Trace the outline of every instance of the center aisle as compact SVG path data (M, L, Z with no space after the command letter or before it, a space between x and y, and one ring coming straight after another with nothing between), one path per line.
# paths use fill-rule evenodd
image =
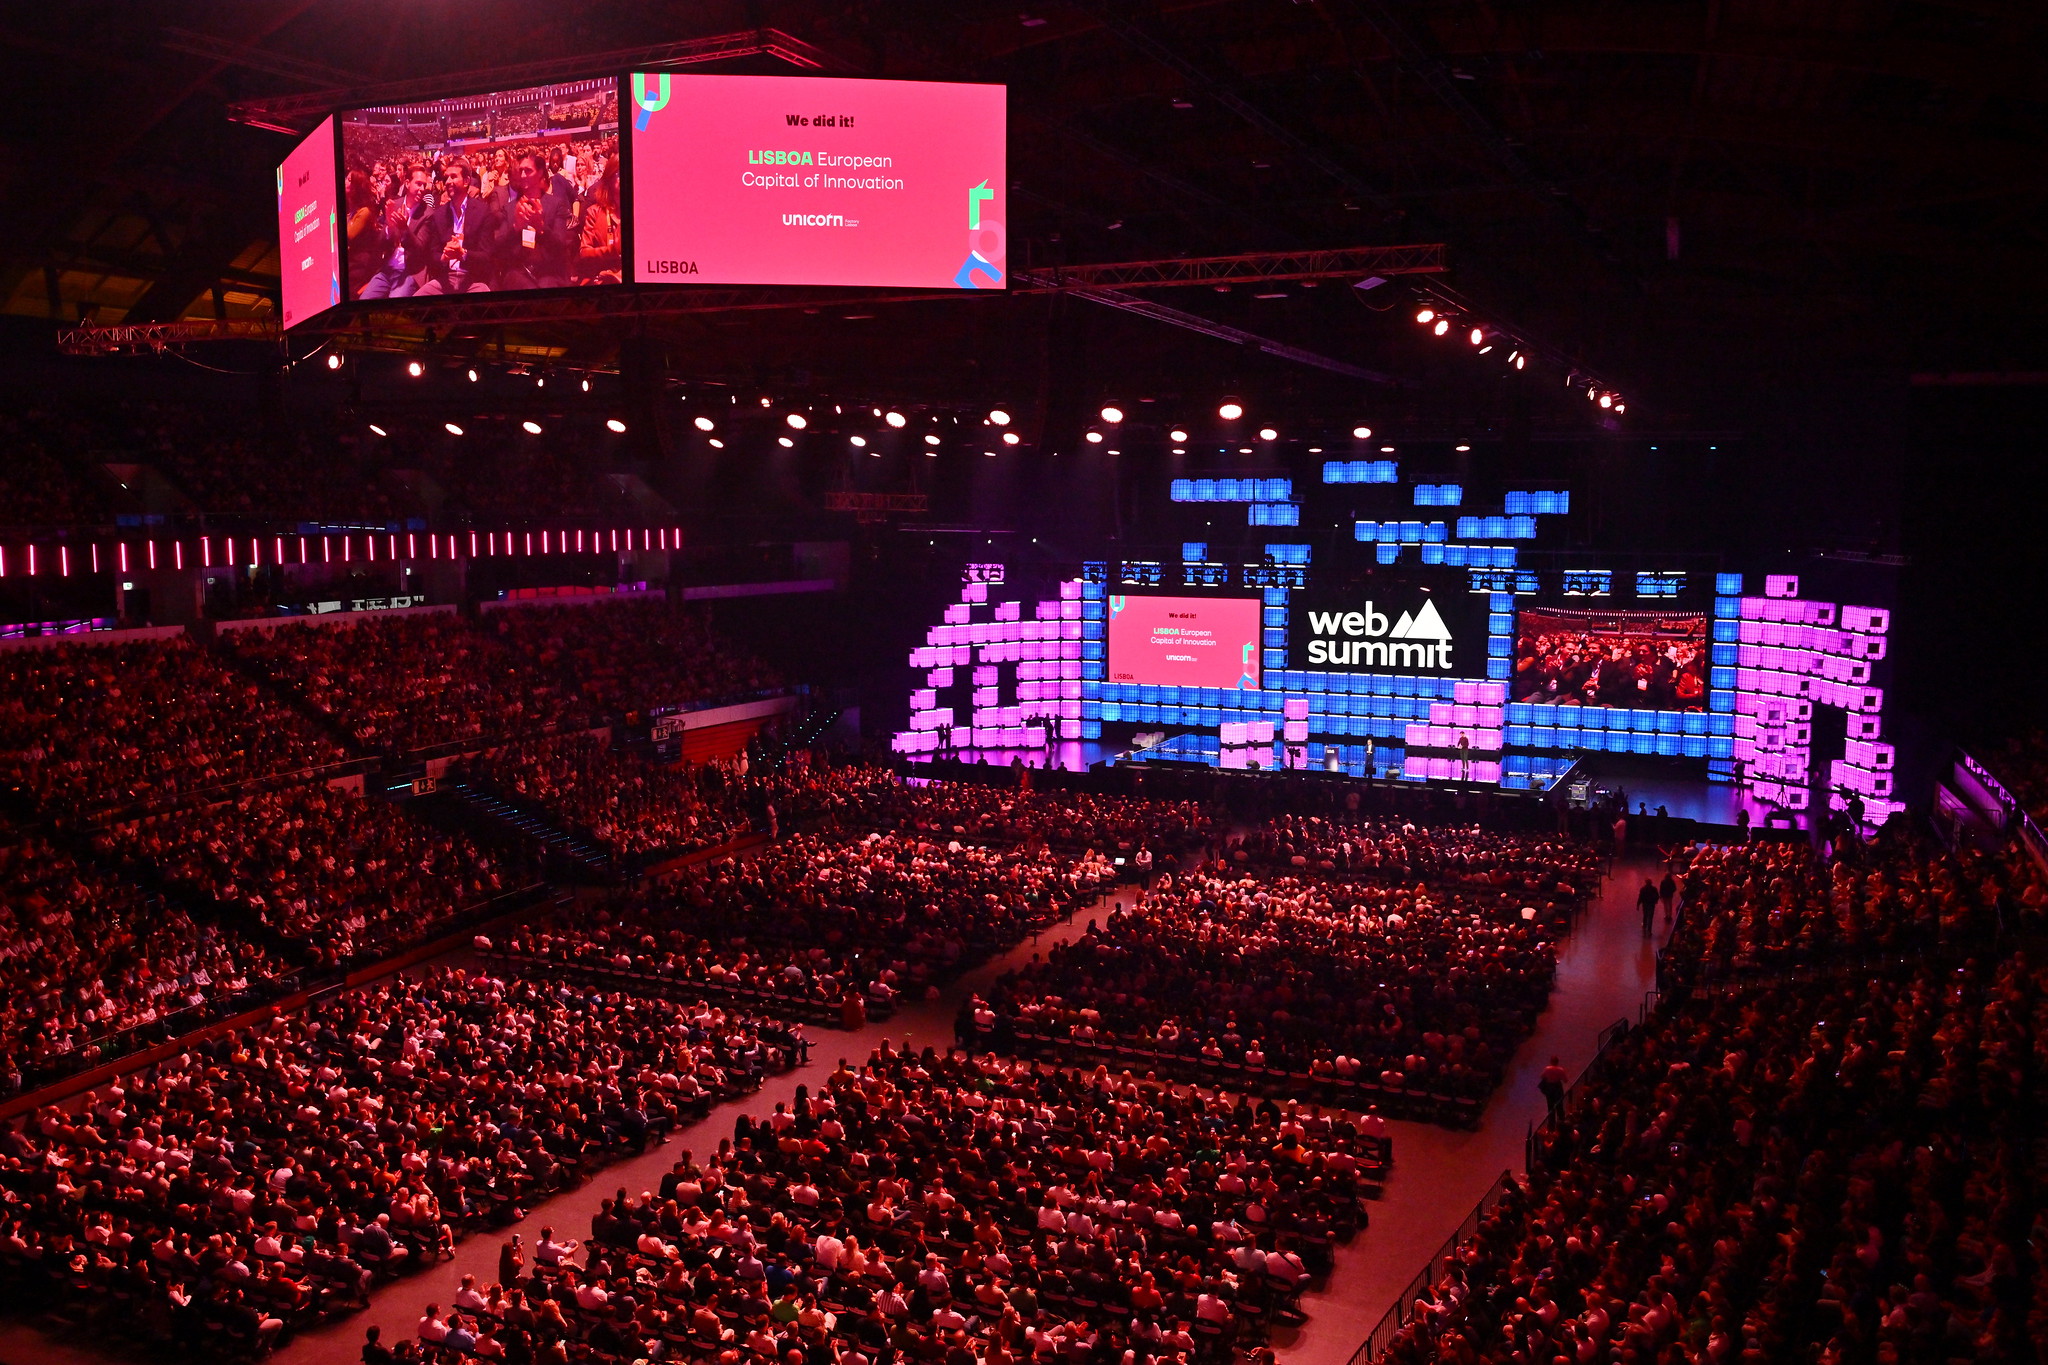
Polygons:
M1433 1256L1503 1170L1521 1171L1525 1136L1546 1110L1537 1082L1553 1054L1575 1078L1593 1058L1598 1032L1622 1017L1634 1024L1646 993L1655 986L1655 951L1671 928L1660 915L1655 939L1643 937L1635 897L1643 876L1663 869L1655 855L1631 854L1617 860L1605 883L1560 950L1555 988L1533 1034L1520 1046L1475 1131L1465 1132L1424 1123L1389 1121L1396 1159L1381 1199L1371 1205L1371 1227L1338 1251L1326 1283L1302 1296L1308 1320L1299 1330L1274 1333L1275 1355L1287 1365L1344 1365L1427 1259Z
M960 1001L1014 966L1084 933L1088 920L1136 897L1128 886L1108 894L943 988L937 1000L900 1002L892 1019L852 1032L806 1025L805 1034L812 1044L811 1064L769 1079L762 1089L714 1108L705 1120L679 1128L666 1146L653 1146L644 1155L606 1167L584 1186L558 1196L533 1209L524 1220L499 1230L471 1235L457 1245L454 1260L374 1289L369 1309L301 1334L265 1359L283 1365L355 1365L368 1326L380 1325L387 1345L413 1336L425 1304L449 1305L464 1274L474 1274L483 1286L496 1281L500 1245L517 1232L530 1250L545 1226L581 1241L587 1239L592 1218L604 1200L622 1187L634 1193L654 1189L685 1151L706 1155L732 1134L734 1120L743 1113L768 1114L777 1102L792 1101L798 1084L808 1083L815 1089L841 1058L858 1067L882 1039L945 1050L954 1044L954 1026Z

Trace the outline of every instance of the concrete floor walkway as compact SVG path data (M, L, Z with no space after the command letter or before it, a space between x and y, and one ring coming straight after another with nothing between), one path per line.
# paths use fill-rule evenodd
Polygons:
M1633 1020L1654 975L1653 944L1641 936L1632 894L1650 860L1622 861L1561 952L1555 992L1532 1037L1519 1050L1476 1132L1457 1132L1425 1124L1395 1122L1396 1166L1383 1198L1372 1206L1371 1228L1340 1250L1328 1281L1304 1297L1307 1325L1275 1336L1275 1351L1289 1365L1343 1365L1399 1292L1504 1169L1520 1167L1524 1135L1544 1110L1536 1077L1554 1053L1575 1076L1591 1057L1597 1033L1620 1016ZM387 1342L409 1337L425 1303L449 1304L464 1273L492 1283L501 1242L517 1231L533 1247L545 1225L582 1239L601 1200L623 1187L636 1193L653 1188L682 1152L712 1150L740 1113L765 1114L807 1080L814 1084L842 1056L858 1064L882 1038L944 1048L951 1045L958 1002L1009 968L1076 936L1111 902L1132 899L1129 889L1101 900L955 982L936 1001L907 1003L885 1024L871 1024L857 1033L813 1028L812 1065L776 1078L750 1096L719 1106L703 1121L637 1158L609 1167L585 1186L546 1202L513 1227L464 1239L452 1261L383 1286L373 1294L370 1308L294 1338L268 1359L280 1365L348 1365L357 1361L367 1326L379 1325ZM0 1365L103 1365L113 1357L86 1341L52 1339L26 1323L0 1322Z

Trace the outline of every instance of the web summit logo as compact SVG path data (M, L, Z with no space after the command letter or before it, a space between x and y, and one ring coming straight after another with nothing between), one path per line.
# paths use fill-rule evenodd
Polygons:
M1308 612L1312 638L1308 646L1308 664L1357 667L1373 666L1449 670L1452 666L1452 638L1432 600L1426 600L1416 613L1403 612L1392 622L1368 600L1362 612Z

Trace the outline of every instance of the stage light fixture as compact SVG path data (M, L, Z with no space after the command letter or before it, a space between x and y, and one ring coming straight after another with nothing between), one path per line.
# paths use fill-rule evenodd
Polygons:
M1599 395L1596 389L1588 387L1586 391L1586 395L1590 401L1598 401Z
M715 423L709 417L700 415L694 419L694 425L699 431L709 432L715 429Z
M1264 441L1271 441L1276 440L1278 435L1277 430L1270 427L1260 428L1258 434L1259 438Z
M1599 405L1603 408L1612 408L1614 401L1612 395L1608 394L1601 394L1598 399Z
M467 378L471 383L479 382L480 378L478 371L472 368L467 371Z
M1526 362L1526 357L1518 353L1513 358L1513 367L1519 371L1525 368Z
M622 420L615 418L607 419L606 425L608 429L615 433L624 433L626 430L626 425Z
M1361 425L1353 428L1351 435L1355 439L1369 439L1373 433L1370 427Z
M1184 448L1180 447L1174 447L1172 453L1179 455L1184 455L1186 452Z
M1470 444L1460 444L1455 447L1456 452L1465 453L1471 450Z
M536 388L544 388L545 384L545 376L536 376Z
M802 414L792 412L786 416L786 424L793 429L802 430L807 426L807 420Z
M765 408L771 407L773 401L771 396L764 396L759 400L761 406Z
M1172 430L1168 433L1170 440L1179 443L1185 443L1188 439L1188 433L1184 430L1177 428Z
M368 425L370 431L378 437L386 437L388 434L386 430L373 422Z
M590 378L586 377L581 380L581 390L586 393L590 392L592 387Z
M1005 410L998 408L990 411L988 415L988 421L997 426L1007 426L1011 420L1010 414Z
M460 437L464 434L463 428L454 422L445 422L444 428L449 434Z
M1489 353L1494 348L1493 344L1489 343L1480 347L1478 353L1482 355Z
M1099 432L1091 430L1085 434L1085 439L1091 443L1101 443L1104 439L1103 435Z
M1415 321L1419 324L1428 324L1435 320L1436 315L1433 309L1425 307L1416 312Z
M857 448L863 448L868 444L865 437L858 435L853 435L849 437L850 444Z
M924 441L931 446L937 446L940 442L940 438L934 434L925 434Z
M1103 407L1100 411L1100 416L1103 421L1112 425L1122 422L1125 413L1119 408L1111 405Z
M338 370L342 364L342 357L336 353L331 353L327 356L326 363L327 367L331 370Z
M1380 447L1381 453L1394 453L1396 447L1392 445L1384 445Z
M1240 447L1238 453L1243 454L1250 454L1254 453L1253 448L1249 447Z
M1449 321L1440 317L1435 323L1432 329L1434 335L1441 337L1447 334L1449 330Z
M794 442L790 437L784 436L777 437L778 444L785 448L793 448Z
M1002 437L1003 443L1011 445L1020 444L1021 438L1016 432L1005 432Z
M899 412L892 410L883 415L885 421L891 428L903 428L908 420Z
M538 423L531 420L522 421L522 429L528 433L534 435L542 434L542 427Z
M418 378L424 374L424 365L418 360L408 361L407 368L407 372L411 377Z
M1614 406L1615 413L1625 413L1626 409L1625 403L1617 401Z
M715 449L724 449L724 441L714 437L709 440L708 444Z
M1469 334L1469 340L1472 345L1479 346L1484 342L1485 334L1482 328L1474 327Z
M1237 402L1233 400L1225 402L1219 406L1218 415L1222 420L1233 421L1242 417L1244 412L1243 406Z

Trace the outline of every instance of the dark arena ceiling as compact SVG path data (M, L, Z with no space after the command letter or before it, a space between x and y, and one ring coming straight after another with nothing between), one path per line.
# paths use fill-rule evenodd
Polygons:
M647 338L671 375L959 403L1054 390L1052 402L1255 391L1331 414L1365 407L1414 431L1518 431L1526 438L1757 442L1768 424L1818 481L1896 483L1898 412L1910 385L2046 370L2038 320L2047 306L2048 8L2034 0L1224 0L1155 4L1116 0L570 4L562 0L222 0L204 5L71 3L12 7L0 22L10 103L0 181L12 222L0 251L0 301L16 319L109 323L267 316L277 284L271 176L292 136L234 120L231 111L416 78L466 90L495 68L589 57L591 74L624 69L619 54L724 35L753 35L755 52L684 69L1002 82L1010 87L1011 268L1440 242L1447 269L1358 291L1345 278L1151 290L1148 300L1295 348L1291 359L1050 292L893 303L835 295L599 324L571 318L491 334L571 364L613 367L622 334ZM1551 362L1538 381L1415 326L1422 289L1521 339ZM1627 416L1598 412L1561 381L1578 372L1629 398ZM410 341L478 352L479 336L414 328Z

